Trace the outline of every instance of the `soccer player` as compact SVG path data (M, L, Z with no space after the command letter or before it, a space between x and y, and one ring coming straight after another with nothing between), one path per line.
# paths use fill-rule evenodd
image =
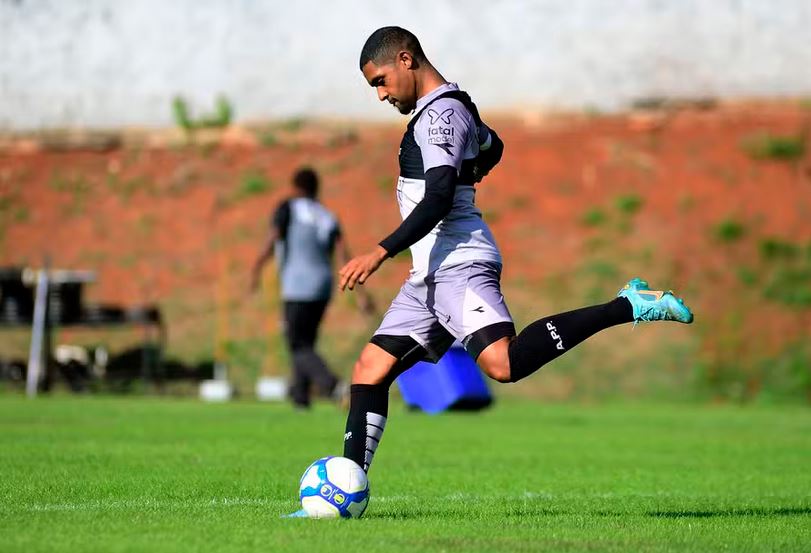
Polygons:
M344 454L368 471L387 423L389 387L396 377L420 360L437 361L457 339L486 374L498 382L518 382L599 331L625 322L670 320L691 324L694 315L672 292L651 291L645 281L636 278L627 283L612 301L539 319L517 334L500 288L502 257L491 232L474 203L474 186L499 162L504 143L481 119L469 96L443 77L430 63L413 33L398 27L383 27L372 33L361 50L359 67L368 83L376 90L380 100L392 104L402 115L414 113L401 141L396 196L404 222L371 251L351 259L339 272L339 288L352 290L365 283L383 262L410 247L413 269L353 368L350 406L344 440ZM295 516L307 516L300 510Z
M284 328L286 341L293 361L293 369L289 394L294 406L307 409L311 401L311 389L314 385L325 395L340 399L339 379L332 373L323 359L315 350L318 329L332 294L332 254L337 250L343 264L351 257L342 235L338 219L317 200L319 182L318 175L311 169L306 167L298 170L293 176L291 196L278 206L273 216L266 242L253 267L250 289L256 290L264 264L276 253L281 283L281 293L284 305ZM359 298L359 305L366 314L374 310L371 298L364 293Z

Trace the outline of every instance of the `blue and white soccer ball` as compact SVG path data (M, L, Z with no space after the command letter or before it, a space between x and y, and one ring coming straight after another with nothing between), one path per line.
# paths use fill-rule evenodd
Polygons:
M365 471L356 462L344 457L326 457L313 462L304 473L300 481L300 497L302 507L311 518L359 518L366 509L369 498L369 486Z

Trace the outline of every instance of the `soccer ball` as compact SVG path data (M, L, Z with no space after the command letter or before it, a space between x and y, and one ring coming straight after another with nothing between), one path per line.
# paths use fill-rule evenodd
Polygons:
M369 488L366 474L363 469L352 460L342 457L325 457L312 463L304 473L300 481L300 498L302 507L311 518L359 518L366 509L369 498Z

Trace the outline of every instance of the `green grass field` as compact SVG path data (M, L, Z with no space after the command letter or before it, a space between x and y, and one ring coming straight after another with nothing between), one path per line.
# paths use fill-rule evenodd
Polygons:
M300 472L317 456L340 453L345 413L322 404L310 413L293 413L288 406L244 402L216 406L174 399L56 397L29 401L17 396L0 395L0 551L353 551L811 551L811 410L801 408L767 407L620 405L550 405L506 399L484 414L453 414L434 417L408 412L398 403L393 404L386 433L371 472L372 500L363 520L281 520L279 516L295 509Z

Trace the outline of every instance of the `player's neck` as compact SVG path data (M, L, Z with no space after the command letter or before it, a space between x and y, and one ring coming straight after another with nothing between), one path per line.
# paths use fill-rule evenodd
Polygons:
M417 80L417 95L418 99L427 95L439 87L448 83L448 82L432 65L427 65L418 77Z

